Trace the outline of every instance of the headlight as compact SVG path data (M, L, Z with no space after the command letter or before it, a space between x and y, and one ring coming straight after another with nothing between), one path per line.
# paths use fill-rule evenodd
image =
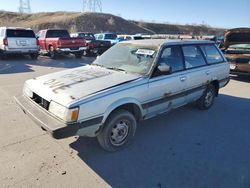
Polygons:
M33 98L33 93L29 88L27 84L25 84L23 88L23 93L30 98Z
M49 111L54 114L54 115L67 122L73 122L77 121L79 110L79 108L78 107L71 109L69 109L53 101L51 101L49 107Z

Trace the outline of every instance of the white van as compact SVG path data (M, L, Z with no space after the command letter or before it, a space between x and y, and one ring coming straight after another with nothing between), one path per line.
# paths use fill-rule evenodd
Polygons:
M6 27L0 27L0 58L6 58L8 54L25 54L29 55L33 59L37 59L39 50L39 46L38 41L33 30L24 28Z
M205 110L210 108L219 92L220 88L225 86L229 81L229 65L221 52L217 47L214 42L208 41L160 40L154 39L152 40L136 40L123 42L119 43L111 48L98 58L90 65L58 72L28 80L25 82L22 95L15 98L17 103L37 124L50 133L56 138L65 137L76 135L93 137L97 136L100 145L107 151L115 151L123 148L131 141L135 134L137 125L140 120L144 120L169 111L192 102L196 102L199 109Z

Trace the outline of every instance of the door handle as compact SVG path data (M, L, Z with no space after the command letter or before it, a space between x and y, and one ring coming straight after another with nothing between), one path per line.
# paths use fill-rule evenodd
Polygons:
M205 71L206 75L210 75L210 71L206 71L206 73Z
M182 76L181 78L180 76L180 81L182 81L182 82L186 80L188 78L186 76Z

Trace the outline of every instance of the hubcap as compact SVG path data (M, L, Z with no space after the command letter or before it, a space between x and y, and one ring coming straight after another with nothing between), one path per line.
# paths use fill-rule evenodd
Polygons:
M128 124L130 123L123 120L120 120L120 121L116 123L113 127L111 131L110 141L113 145L118 146L122 145L125 141L127 137L129 131L129 127Z
M206 96L205 99L205 104L206 106L210 106L212 104L213 98L213 93L210 89L210 91L208 91Z

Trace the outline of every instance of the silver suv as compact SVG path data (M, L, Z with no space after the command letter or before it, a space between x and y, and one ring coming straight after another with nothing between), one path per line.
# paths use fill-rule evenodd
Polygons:
M28 54L33 59L37 59L39 50L39 45L36 37L33 31L34 30L24 28L4 27L0 27L0 56L2 59L6 58L8 54Z
M25 82L22 95L16 98L17 102L26 114L28 114L37 124L57 138L66 137L76 135L93 137L97 136L99 143L105 150L114 151L121 149L131 141L135 134L137 125L140 120L144 120L166 112L192 102L196 102L199 109L205 110L210 108L219 92L219 89L227 84L229 80L229 65L221 52L213 42L205 41L135 40L134 41L122 42L115 45L98 58L90 65L67 70L31 79Z

